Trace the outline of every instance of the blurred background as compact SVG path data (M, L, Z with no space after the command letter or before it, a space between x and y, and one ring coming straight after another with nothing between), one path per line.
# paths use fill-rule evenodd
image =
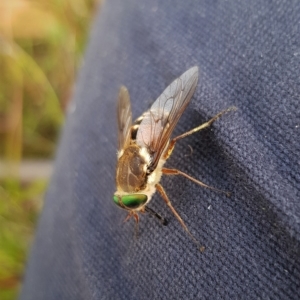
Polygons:
M95 14L101 4L101 0L0 0L0 300L16 299L21 286L27 258L34 235L35 226L43 204L43 197L52 169L52 163L66 109L72 96L73 87L77 72L82 62L82 58L89 35L89 30Z

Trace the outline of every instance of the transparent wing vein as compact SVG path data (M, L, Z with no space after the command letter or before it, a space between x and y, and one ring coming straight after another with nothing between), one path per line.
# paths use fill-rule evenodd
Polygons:
M148 112L145 113L142 121L139 127L137 134L136 142L139 146L147 148L152 158L152 162L150 168L154 169L156 166L162 154L179 119L189 103L194 93L198 80L198 67L193 67L187 71L169 85L153 104Z
M125 148L130 142L130 137L132 121L132 116L130 100L129 92L125 86L121 86L119 93L118 99L117 110L118 132L118 147L119 151Z

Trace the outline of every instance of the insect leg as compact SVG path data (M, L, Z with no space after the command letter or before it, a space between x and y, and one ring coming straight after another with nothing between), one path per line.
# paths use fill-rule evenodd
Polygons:
M237 110L237 108L235 107L231 107L227 109L222 111L216 115L208 121L201 125L191 130L176 137L171 141L178 141L178 140L190 135L194 133L210 126L210 125L224 114L228 112Z
M164 189L160 184L156 184L156 188L166 203L182 226L192 239L199 248L200 251L203 252L205 248L203 247L205 246L201 246L199 242L191 233L188 229L184 222L180 216L172 205Z
M166 226L168 222L168 221L152 209L147 206L145 206L145 211L154 216L160 220L162 224Z
M138 238L139 230L139 215L136 213L134 213L133 216L135 220L135 235L136 239Z
M132 211L131 211L124 220L123 223L127 222L131 217L134 217L135 221L135 230L134 232L135 238L138 238L139 226L139 215L136 213Z
M176 137L171 140L165 155L165 160L167 160L170 156L174 148L177 141L192 134L210 126L210 125L224 114L228 112L237 110L238 109L234 106L222 111L216 115L208 121L203 124L184 133Z
M221 190L218 189L210 186L198 180L183 172L179 170L175 169L173 169L163 168L162 171L163 174L170 175L181 175L185 177L203 187L211 189L218 192L225 193L228 197L230 196L230 192L225 191Z
M129 213L124 220L123 223L127 222L132 216L132 215L133 214Z

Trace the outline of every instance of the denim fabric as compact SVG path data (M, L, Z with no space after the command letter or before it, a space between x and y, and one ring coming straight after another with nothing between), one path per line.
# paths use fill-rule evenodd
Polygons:
M182 0L107 0L102 8L93 28L83 67L80 73L57 155L55 170L46 198L28 265L21 299L267 299L300 299L300 102L300 1L230 0L226 1ZM117 140L116 103L119 86L125 84L130 92L134 119L142 114L173 80L195 64L200 67L200 78L194 97L175 130L174 136L200 124L225 108L235 105L239 110L225 115L208 128L179 142L166 166L177 168L212 186L233 192L231 197L201 187L179 176L162 178L162 183L172 202L192 233L205 247L204 253L200 252L160 197L156 193L149 206L170 220L168 226L162 226L156 219L145 214L141 216L139 238L134 238L134 220L123 223L126 213L113 204L112 197L115 190L115 175Z

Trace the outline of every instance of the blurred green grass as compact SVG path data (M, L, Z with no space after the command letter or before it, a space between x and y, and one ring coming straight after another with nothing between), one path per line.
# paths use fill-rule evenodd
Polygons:
M101 0L2 0L0 4L0 156L1 167L5 167L5 176L0 181L0 299L5 300L15 299L19 291L24 273L24 268L36 223L42 204L43 195L47 185L47 179L37 178L28 180L19 176L19 167L24 159L51 159L54 153L59 132L64 119L64 114L71 96L76 75L88 37L89 29L94 14Z

